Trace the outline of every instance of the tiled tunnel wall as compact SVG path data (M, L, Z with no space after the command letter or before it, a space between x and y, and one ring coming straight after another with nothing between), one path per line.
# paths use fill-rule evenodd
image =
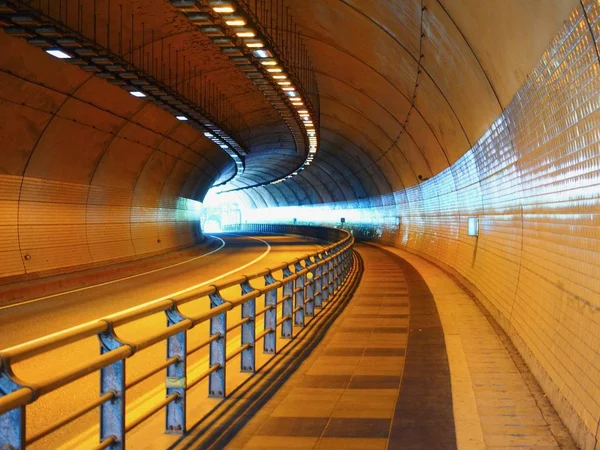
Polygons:
M361 208L357 229L377 229L381 240L412 251L444 266L464 281L477 295L512 339L579 444L589 450L598 448L600 417L600 98L600 61L598 55L600 31L600 3L585 1L589 27L581 7L575 10L538 65L505 111L470 151L449 168L427 181L392 195L350 204L332 204L334 221ZM468 217L479 217L479 237L467 236ZM255 210L254 217L265 216L264 210Z
M0 34L0 134L2 138L0 156L0 283L29 277L62 272L145 256L193 244L201 237L196 200L201 200L209 187L229 164L228 156L196 130L181 123L149 102L137 99L76 67L54 59L23 41Z
M594 43L582 9L577 9L511 104L478 143L448 170L420 185L394 194L402 225L393 239L395 243L449 267L475 287L484 303L513 340L582 448L596 449L600 419L600 98L600 65L598 54L600 3L588 2L588 16L597 37ZM467 236L468 216L479 216L479 237Z

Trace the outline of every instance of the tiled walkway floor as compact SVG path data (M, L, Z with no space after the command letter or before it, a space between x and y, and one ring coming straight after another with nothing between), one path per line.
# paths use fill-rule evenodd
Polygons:
M335 322L319 345L294 374L229 443L228 449L467 449L514 449L531 448L547 450L567 447L559 446L548 424L549 411L541 409L504 346L482 313L464 291L438 268L411 255L402 254L404 260L374 246L358 245L357 249L364 260L365 270L360 286L344 312Z

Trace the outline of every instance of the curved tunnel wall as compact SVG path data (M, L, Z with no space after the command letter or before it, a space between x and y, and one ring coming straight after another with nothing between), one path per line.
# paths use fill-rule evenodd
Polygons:
M536 68L502 114L472 148L450 167L424 183L380 197L357 202L344 202L327 205L338 210L333 216L336 221L352 209L360 208L360 220L374 223L383 233L381 239L425 257L453 272L470 287L512 339L541 385L582 448L596 449L600 424L600 203L600 61L598 54L600 34L600 4L587 2L589 25L580 7L575 10ZM468 217L479 217L479 237L467 236ZM266 216L258 209L254 213L257 218Z
M201 238L196 200L202 200L207 190L231 164L228 156L198 131L182 123L149 102L138 99L78 68L54 59L23 41L0 34L0 135L2 139L0 155L0 276L3 282L31 276L52 274L146 256L193 244Z

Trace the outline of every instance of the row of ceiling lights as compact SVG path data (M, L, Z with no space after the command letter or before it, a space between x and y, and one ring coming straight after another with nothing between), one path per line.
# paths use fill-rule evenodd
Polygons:
M176 93L170 91L168 87L137 70L127 67L127 63L101 49L95 44L80 36L72 35L58 27L53 23L44 20L33 11L22 9L7 1L0 1L0 26L9 35L26 39L29 44L42 48L47 54L78 66L83 70L90 72L112 84L119 86L133 96L139 98L145 98L174 115L177 120L187 122L203 131L205 136L225 150L235 161L238 176L244 171L244 162L242 158L247 152L225 131L200 111L197 105Z
M278 59L267 45L267 41L256 28L252 27L246 15L241 11L235 1L221 0L208 0L208 9L204 8L197 0L171 0L172 4L186 15L213 43L255 83L276 108L289 126L294 114L298 116L308 140L309 150L302 167L283 178L270 182L270 184L278 184L296 175L313 161L318 149L317 133L312 115ZM289 104L291 104L293 113L290 113ZM282 102L282 96L286 101Z

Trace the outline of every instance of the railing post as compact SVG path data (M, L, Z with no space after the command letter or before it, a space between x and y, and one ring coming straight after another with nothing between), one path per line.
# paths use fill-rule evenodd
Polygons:
M24 449L26 445L25 438L25 421L26 415L25 406L21 406L5 413L0 416L0 449L9 449L20 450ZM4 363L0 372L0 397L10 394L24 387L12 381L12 370Z
M111 450L125 450L125 408L126 404L125 393L126 360L122 359L100 370L100 396L110 392L114 393L114 398L104 403L100 407L100 443L112 436L117 441L110 446ZM103 355L124 345L116 337L113 328L109 325L108 330L98 335L100 343L100 351Z
M334 282L333 287L336 292L339 286L341 273L341 262L339 253L337 253L335 257L334 267ZM335 252L339 252L339 248L336 248Z
M293 281L289 281L284 283L283 288L283 296L285 299L282 303L282 317L286 317L289 316L290 318L282 322L282 326L281 333L282 338L293 338L293 324L292 320L293 308ZM286 278L291 276L292 274L291 270L286 266L283 270L283 277Z
M166 374L166 396L177 394L180 397L166 406L166 434L183 434L186 430L186 410L187 364L186 360L187 352L187 330L167 338L167 359L175 357L179 361L167 367ZM179 312L175 306L165 311L168 327L173 326L186 319Z
M306 274L305 307L306 305L305 314L308 317L313 317L314 315L315 300L314 299L314 272L310 271ZM305 265L308 269L313 263L308 256L305 260Z
M221 336L210 343L209 354L209 367L211 368L218 364L220 367L209 375L209 397L224 398L226 395L226 334L227 312L222 313L210 319L210 336L219 335ZM211 303L211 309L226 303L218 291L214 294L209 295Z
M273 307L265 312L264 317L264 330L270 329L274 330L266 334L263 339L263 353L274 354L277 352L276 345L276 332L275 332L277 325L277 288L265 293L265 308ZM275 278L269 273L264 277L266 286L276 283Z
M323 284L322 276L323 272L323 266L320 266L319 264L321 260L320 255L316 254L314 258L317 266L314 272L314 308L322 308L323 296L322 288Z
M295 300L294 305L294 309L297 310L294 315L294 325L302 327L305 325L304 308L304 290L304 275L301 275L295 280L294 293ZM297 273L304 269L300 262L296 262L295 267L295 272Z
M329 255L331 259L328 264L328 286L327 284L328 290L328 297L330 298L332 297L334 292L334 288L335 268L334 269L335 263L335 257L331 255L335 254L335 249L331 249L333 250L330 250Z
M242 319L251 318L248 322L242 324L241 331L241 345L243 346L249 344L250 348L243 350L241 356L241 372L248 372L253 373L255 370L255 329L256 301L254 298L241 305L241 315ZM241 294L244 295L249 293L254 290L250 284L247 281L241 284Z

